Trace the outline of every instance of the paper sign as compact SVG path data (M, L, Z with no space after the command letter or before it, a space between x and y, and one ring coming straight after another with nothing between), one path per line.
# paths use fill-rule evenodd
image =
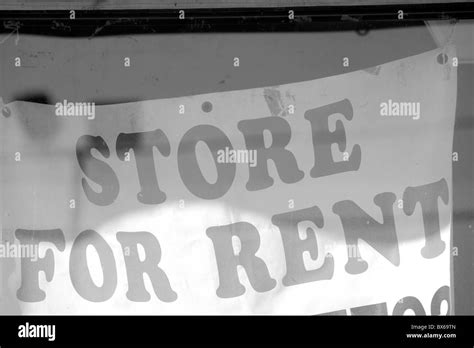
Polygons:
M268 87L104 106L64 100L54 105L16 102L6 105L10 117L1 117L2 169L1 173L3 253L31 251L30 255L3 259L3 295L12 299L27 314L445 314L449 313L452 209L452 148L456 93L456 68L449 63L455 51L448 47L363 70L321 79ZM448 60L437 59L443 53Z

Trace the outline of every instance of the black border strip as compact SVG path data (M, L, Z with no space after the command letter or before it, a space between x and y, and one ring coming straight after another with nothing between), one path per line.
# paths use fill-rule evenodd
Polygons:
M67 344L114 344L119 343L136 345L149 343L164 344L190 343L195 344L212 343L216 344L245 343L266 344L285 343L290 345L310 343L314 346L322 343L333 344L365 344L378 343L420 345L432 346L442 344L452 346L460 344L472 346L474 339L472 327L472 317L448 316L431 317L417 316L397 316L393 317L361 316L355 318L346 316L314 316L310 317L280 316L192 316L188 317L176 316L136 316L132 317L118 316L9 316L0 318L2 333L0 340L2 348L10 345ZM19 338L19 325L55 325L55 339L52 343L46 338ZM432 337L408 338L406 334L448 334L457 336L437 338Z
M15 30L25 34L31 34L61 36L96 36L126 34L198 32L261 32L304 31L365 30L393 27L419 25L424 20L447 20L474 19L474 3L418 4L369 6L342 6L255 8L184 9L154 10L75 10L75 19L70 19L70 10L20 11L0 11L0 19L3 23L0 27L0 32L6 33ZM185 19L179 19L179 10L185 10ZM404 19L398 19L398 10L404 10ZM289 19L289 10L294 10L295 19Z

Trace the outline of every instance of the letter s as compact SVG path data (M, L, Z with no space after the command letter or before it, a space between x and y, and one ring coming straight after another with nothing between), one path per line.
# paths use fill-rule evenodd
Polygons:
M117 198L119 191L119 181L114 171L107 163L92 156L91 150L95 148L97 150L107 159L110 155L109 148L103 138L99 136L83 135L78 140L76 144L76 154L79 165L86 176L93 181L102 186L102 192L95 192L85 178L82 178L82 184L85 194L90 201L95 204L101 206L109 205Z

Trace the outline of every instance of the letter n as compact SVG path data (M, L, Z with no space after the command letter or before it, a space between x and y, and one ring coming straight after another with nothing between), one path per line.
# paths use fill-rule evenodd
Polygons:
M395 266L399 265L400 260L398 243L393 212L393 204L396 199L395 194L388 192L378 194L374 198L374 203L381 208L383 219L383 223L379 223L366 213L356 204L353 201L347 200L335 203L333 207L333 212L339 215L343 226L348 252L348 261L345 267L346 271L351 274L357 274L365 272L368 267L368 263L358 256L360 255L358 243L358 239L362 239L380 253ZM356 255L354 255L350 252L350 248L355 245Z

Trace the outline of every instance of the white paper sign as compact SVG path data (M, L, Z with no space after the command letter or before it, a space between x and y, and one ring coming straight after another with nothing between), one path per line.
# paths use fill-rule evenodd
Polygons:
M325 78L277 86L105 106L77 104L67 101L53 105L17 102L6 105L12 115L0 118L3 254L7 255L22 245L31 247L32 257L3 258L3 296L17 302L23 313L36 314L447 314L449 305L452 197L452 148L456 93L456 67L438 62L438 54L454 55L453 48L447 47L364 70Z

